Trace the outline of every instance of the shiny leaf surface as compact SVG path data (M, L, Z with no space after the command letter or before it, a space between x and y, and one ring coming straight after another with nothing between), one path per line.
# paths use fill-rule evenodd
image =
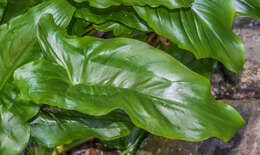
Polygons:
M71 19L75 9L65 0L57 0L55 1L49 0L31 9L23 15L17 17L7 23L0 26L0 91L5 83L12 75L13 71L21 65L27 62L35 59L39 54L39 50L36 37L35 30L36 25L40 17L44 14L49 13L53 15L56 23L62 27L66 27L69 23Z
M102 9L92 8L87 6L85 7L79 8L76 10L75 17L84 19L95 24L102 24L108 21L112 22L110 21L118 22L127 26L134 29L142 31L150 31L150 29L143 20L138 17L133 9L129 7L114 7L106 9Z
M193 72L192 72L171 56L142 42L124 38L110 39L104 40L91 37L80 38L73 36L69 36L61 29L54 24L50 15L44 15L39 22L37 37L49 61L36 61L28 64L18 69L15 73L15 79L24 99L33 101L38 104L47 104L66 109L74 110L91 115L104 115L118 108L122 109L128 114L132 121L137 127L145 129L154 134L170 138L194 141L202 140L212 136L220 138L226 141L231 138L236 131L243 125L244 121L236 111L231 106L218 102L211 96L209 81L205 78Z
M163 36L169 39L178 45L178 47L185 49L192 52L197 58L213 58L223 63L226 67L232 71L236 72L242 69L245 60L244 55L244 49L243 45L241 41L232 31L232 24L235 13L234 5L232 0L196 0L190 8L186 8L171 10L165 8L135 7L137 12L147 23L154 31Z
M175 45L173 45L166 49L166 52L174 57L178 60L183 64L193 71L202 75L210 80L211 76L213 72L217 62L215 60L209 59L203 59L197 60L192 53L189 52L179 48Z
M81 114L77 112L60 110L60 111L51 112L45 111L40 114L31 124L31 134L33 139L47 147L55 147L60 145L69 144L76 140L88 138L90 139L94 138L98 138L102 140L112 140L128 135L134 127L127 115L120 111L114 111L107 115L95 117Z
M236 9L238 16L246 16L258 19L259 21L260 19L260 0L234 0L235 2Z
M194 1L192 0L73 0L76 2L80 2L78 3L85 2L89 2L92 7L103 8L107 8L113 6L125 5L129 6L138 5L142 6L147 5L154 7L161 6L167 7L171 9L184 7L188 7Z
M38 111L38 106L29 104L26 104L17 100L17 93L15 89L12 85L8 83L5 87L3 92L1 92L0 97L0 150L0 154L3 155L14 155L20 153L25 147L29 139L30 135L30 132L29 125L25 122L34 116Z

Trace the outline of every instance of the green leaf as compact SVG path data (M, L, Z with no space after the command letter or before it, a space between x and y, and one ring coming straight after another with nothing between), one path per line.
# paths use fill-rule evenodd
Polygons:
M137 127L142 128L154 134L175 139L181 139L193 141L203 140L212 136L220 138L226 141L231 138L236 131L242 126L244 122L240 115L230 106L222 103L216 102L210 93L210 85L207 79L189 70L171 56L160 50L152 47L142 42L124 38L109 39L105 40L89 37L80 38L73 36L69 36L61 29L54 24L50 15L45 15L40 20L37 33L39 41L49 60L57 63L52 63L45 61L36 61L28 64L16 70L14 77L24 99L33 101L38 104L46 104L66 109L74 110L91 115L104 115L115 109L119 108L125 111Z
M14 86L8 83L5 87L4 91L0 95L0 140L1 138L0 145L0 154L3 155L14 155L20 153L25 147L28 142L30 135L30 130L29 125L25 122L28 120L33 117L37 113L39 109L38 106L21 102L17 99L17 92Z
M148 133L146 131L139 128L135 128L128 136L124 137L111 141L107 141L103 142L105 147L120 149L120 150L124 150L123 153L120 154L125 155L123 154L131 155L135 155L136 151L143 141L145 137Z
M132 30L131 29L127 27L122 24L114 22L107 22L103 24L97 24L99 25L95 24L94 27L95 29L101 32L107 32L112 31L114 35L115 36L119 36L131 34Z
M259 21L260 19L260 0L234 0L235 2L236 9L238 17L239 16L246 16L258 19Z
M29 143L26 148L20 155L53 155L53 149L49 149L45 147L34 142L29 142Z
M0 0L0 23L2 19L4 14L5 9L7 4L7 0Z
M193 1L194 0L74 0L74 1L79 3L84 2L89 2L90 6L100 8L107 8L113 6L125 5L128 6L138 5L142 6L147 5L154 7L160 6L164 6L168 8L173 9L177 8L186 7L190 6Z
M150 29L143 20L138 17L134 10L130 7L114 7L106 9L101 9L93 8L86 6L85 7L79 8L76 10L75 17L84 19L95 24L102 24L108 21L111 21L118 22L127 26L134 29L142 31L150 31Z
M190 8L185 8L173 10L169 10L165 8L158 8L142 7L136 6L135 8L137 12L147 23L154 31L163 36L169 39L176 44L181 48L185 49L192 52L197 58L213 58L223 63L226 67L232 71L236 72L242 69L245 59L244 53L244 49L243 45L241 41L232 31L232 24L235 13L235 9L234 7L233 0L196 0Z
M1 100L3 105L7 107L8 109L14 113L19 117L26 122L27 121L29 120L37 114L39 110L39 106L31 103L25 103L25 102L20 100L18 95L19 93L19 92L15 86L9 82L10 83L7 83L3 90L0 94L0 100Z
M98 138L102 140L112 140L128 135L134 127L131 122L127 115L120 111L114 111L107 115L95 117L82 114L72 111L57 110L52 112L48 111L43 111L31 124L31 137L41 144L48 147L55 147L60 145L69 144L75 141L83 138L87 138L91 139L94 138Z
M67 29L68 29L68 33L71 35L75 35L80 36L84 35L84 34L86 30L90 24L90 23L82 19L77 18L73 18L70 24Z
M189 52L179 48L175 45L173 45L171 46L165 50L166 52L174 57L186 66L193 71L194 71L199 74L204 76L205 77L210 80L211 77L213 72L216 65L216 61L211 59L203 59L197 60L192 53Z
M0 86L0 91L8 79L12 76L14 70L23 64L37 58L40 52L38 47L37 42L35 31L36 25L39 19L43 14L50 13L54 16L55 22L62 27L66 27L69 23L71 19L75 9L65 0L60 0L52 1L54 0L49 0L31 9L25 14L17 17L10 21L6 24L0 26Z
M17 114L11 111L7 108L4 106L2 101L0 101L0 111L1 115L0 120L0 140L1 138L0 145L0 154L7 155L14 155L20 153L25 147L28 142L30 135L30 130L28 125L19 117L17 117Z
M8 0L8 3L3 20L4 23L10 20L10 19L15 17L24 13L30 8L46 0Z

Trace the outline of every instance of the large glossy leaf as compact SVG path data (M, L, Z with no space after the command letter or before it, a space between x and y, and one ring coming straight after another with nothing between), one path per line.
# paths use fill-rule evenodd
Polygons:
M0 150L0 154L3 155L14 155L20 153L22 150L26 145L29 139L30 135L30 132L29 125L25 122L34 116L38 111L38 106L29 104L26 104L18 100L17 99L17 93L15 89L12 85L8 83L5 87L4 92L1 92L0 97Z
M56 23L62 27L66 27L69 23L71 19L75 9L65 0L57 0L55 1L49 0L31 9L25 14L17 17L5 24L0 26L0 91L5 83L9 78L12 74L15 69L21 65L35 58L35 54L36 55L40 54L36 44L37 41L35 31L35 26L39 20L40 16L46 13L51 13L54 17Z
M31 124L31 134L33 139L44 145L48 147L55 147L60 145L69 144L76 140L84 138L98 138L102 140L113 140L127 135L131 132L134 127L127 115L120 111L114 111L107 115L103 116L97 116L99 117L85 115L72 111L57 110L53 112L47 111L43 111Z
M260 19L260 0L234 0L235 2L236 9L238 16L247 16L258 19L259 21Z
M124 24L129 27L137 30L144 31L150 31L150 29L143 20L138 17L134 10L130 7L114 7L106 9L99 9L86 6L77 9L75 15L75 17L84 19L90 22L97 24L102 24L108 21L112 21L117 22Z
M203 140L211 136L218 137L226 141L243 125L243 120L237 112L230 106L216 101L211 95L209 81L205 78L191 71L181 64L171 56L142 42L124 38L110 39L104 40L91 37L78 38L74 36L70 37L62 30L55 25L50 15L42 17L39 23L37 36L49 60L57 63L52 63L45 61L36 61L28 64L15 71L15 79L24 99L33 101L38 104L44 103L66 109L74 110L91 115L104 115L118 108L123 109L130 117L132 121L136 126L147 130L154 134L175 139L181 139L193 141Z
M211 77L217 62L215 60L209 59L204 59L196 60L196 59L193 54L189 52L179 48L175 45L173 45L171 46L165 50L166 52L174 57L190 69L202 75L210 80Z
M169 10L165 8L138 7L136 6L135 8L137 12L148 24L152 28L159 34L169 39L175 43L181 48L185 49L192 52L197 58L212 58L216 59L221 62L229 69L236 72L242 69L245 60L244 55L244 49L243 45L241 41L232 31L232 22L235 14L235 10L233 0L196 0L191 7L186 9L182 8L182 9Z
M73 0L76 2L89 2L92 7L103 8L107 8L112 6L127 5L127 6L140 5L142 6L147 5L154 7L160 6L164 6L171 9L184 7L188 7L194 1L192 0Z
M0 0L0 22L1 22L5 9L7 4L7 0Z
M5 13L3 21L4 23L8 21L12 18L22 14L24 13L30 8L46 0L7 0L8 2L8 3Z

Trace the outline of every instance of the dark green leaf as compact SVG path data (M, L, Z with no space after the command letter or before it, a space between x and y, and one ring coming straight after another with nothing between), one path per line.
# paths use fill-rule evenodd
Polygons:
M119 36L124 35L131 34L132 30L131 29L127 27L122 24L114 22L105 22L107 23L100 24L96 24L95 23L94 28L97 30L101 32L107 32L112 31L114 35L115 36Z
M143 141L145 137L148 133L145 131L141 129L137 128L135 128L128 136L111 141L107 141L103 142L105 147L114 148L118 149L123 150L124 154L130 155L135 155L136 152L138 148Z
M129 6L138 5L142 6L147 5L154 7L160 6L164 6L169 8L171 9L183 7L187 7L190 6L193 1L194 0L73 0L76 2L80 2L78 3L85 2L89 2L92 7L103 8L107 8L113 6L125 5Z
M234 0L235 2L236 9L238 17L239 16L246 16L258 19L259 21L260 19L260 0Z
M231 138L236 131L242 126L244 122L240 115L230 106L222 103L216 102L210 93L210 85L207 79L189 70L171 56L142 42L124 38L110 39L104 40L91 37L78 38L74 36L70 37L62 30L55 25L50 15L41 17L38 29L38 38L49 60L57 63L52 63L45 61L36 61L28 64L18 69L15 73L15 79L24 99L33 101L39 104L44 103L66 109L74 110L91 115L104 115L118 108L123 109L130 117L132 121L137 127L145 129L154 134L175 139L181 139L193 141L203 140L211 136L218 137L226 141Z
M211 59L203 59L197 60L192 53L189 52L179 48L175 45L173 45L166 49L166 52L174 57L181 62L190 69L200 74L209 79L210 79L216 65L216 61Z
M12 18L22 14L24 13L30 8L46 0L8 0L8 2L7 9L6 9L3 21L4 23L8 21Z
M197 58L213 58L221 62L229 69L236 72L242 69L245 60L244 53L244 49L243 45L241 41L232 31L232 24L235 12L233 0L196 0L190 8L186 8L171 10L165 8L135 7L137 12L148 24L152 28L159 34L169 39L176 44L181 48L185 49L192 52Z
M75 35L80 36L84 35L84 34L86 30L90 24L90 23L82 19L77 18L73 18L73 19L68 27L68 33L71 35Z
M95 24L102 24L108 21L112 21L121 23L131 28L142 31L150 31L150 29L143 20L138 17L135 12L131 7L114 7L106 9L102 9L92 8L87 6L85 7L76 9L75 17L84 19Z
M62 27L66 27L69 23L71 19L75 9L65 0L60 0L52 1L54 0L49 0L31 9L25 14L17 17L10 21L6 24L0 26L0 86L0 91L5 83L12 75L14 70L23 64L34 59L38 56L40 51L38 49L37 41L35 32L35 28L40 16L47 13L51 13L54 17L56 23Z
M124 37L129 38L135 39L141 41L145 42L147 40L148 36L149 35L145 32L139 31L133 31L132 33L128 35L124 35Z
M14 155L19 153L23 150L27 143L29 139L30 135L30 130L28 124L26 124L26 121L33 117L38 111L38 106L24 103L19 101L17 101L17 93L15 89L12 85L8 83L5 87L4 90L4 94L3 91L0 95L0 150L0 154L3 155Z
M61 111L49 112L45 111L38 116L31 124L31 133L32 137L38 142L48 147L53 147L66 144L69 144L76 140L84 138L98 138L102 140L112 140L128 135L134 127L131 122L127 115L120 111L114 111L107 115L103 116L99 116L95 117L81 114L77 112L60 110Z
M4 14L5 9L7 4L7 0L0 0L0 23L2 19Z

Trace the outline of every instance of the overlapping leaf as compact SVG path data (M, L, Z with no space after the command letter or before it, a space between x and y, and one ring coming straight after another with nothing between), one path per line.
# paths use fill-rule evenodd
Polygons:
M172 9L177 8L186 7L190 6L193 1L194 0L73 0L76 2L89 2L92 7L103 8L107 8L112 6L127 5L127 6L140 5L142 6L147 5L154 7L159 6L163 6Z
M122 154L133 155L135 155L136 152L139 147L143 141L143 140L148 133L146 131L139 128L135 128L128 136L111 141L104 141L103 143L105 147L114 148L122 150L124 150Z
M39 50L36 39L35 28L40 16L46 13L51 13L54 17L56 23L61 26L64 27L68 25L70 21L75 10L66 0L57 0L55 1L49 0L31 9L23 15L17 17L5 24L0 26L0 91L5 83L12 75L13 71L21 65L27 62L32 60L39 55Z
M38 111L38 107L37 105L25 104L22 102L17 100L17 93L15 89L12 84L7 84L5 87L4 92L1 92L0 97L0 140L0 154L7 155L14 155L20 153L22 150L26 145L29 139L30 135L30 132L29 125L25 122L34 116Z
M138 17L135 12L131 7L114 7L106 9L102 9L92 8L86 5L85 7L79 8L77 10L75 14L75 17L84 19L90 22L97 24L102 24L109 21L112 22L117 22L125 25L131 28L142 31L150 31L150 29L143 20Z
M131 132L134 127L129 119L127 115L120 111L114 111L109 114L104 116L100 116L96 117L84 115L74 111L70 111L58 110L60 111L51 112L45 111L40 114L31 124L31 132L32 138L45 146L50 147L55 147L60 145L69 144L77 140L84 138L84 139L88 138L90 139L94 138L98 138L102 140L113 140L122 137L127 136Z
M166 49L166 52L174 57L190 69L201 75L202 75L207 78L210 79L216 65L216 61L211 59L206 59L196 60L196 59L193 54L189 52L179 48L175 45L173 45Z
M238 16L247 16L258 19L259 21L260 19L260 0L234 0L235 2L236 9Z
M73 18L70 24L67 28L68 29L68 33L71 35L75 35L80 36L84 35L85 32L86 34L86 30L90 24L90 23L82 19L74 18Z
M121 38L104 40L91 37L78 38L74 36L70 37L62 30L55 25L50 15L42 17L39 23L37 36L50 62L41 60L30 63L18 69L15 73L15 79L24 99L33 101L39 104L47 104L66 109L74 110L91 115L104 115L118 108L123 109L130 117L132 121L136 126L147 130L154 134L175 139L181 139L195 141L206 139L211 136L218 137L226 141L243 125L243 121L239 114L231 107L222 103L216 102L210 94L209 80L189 70L169 55L144 43L134 40Z
M243 45L241 41L232 31L232 22L235 14L235 10L234 5L232 0L196 0L190 8L183 8L179 9L171 10L164 8L138 7L136 6L135 8L137 12L147 23L154 31L163 36L169 39L175 43L181 48L185 49L192 52L197 58L212 58L216 59L221 62L229 69L236 72L242 69L245 60L244 55L244 49Z

